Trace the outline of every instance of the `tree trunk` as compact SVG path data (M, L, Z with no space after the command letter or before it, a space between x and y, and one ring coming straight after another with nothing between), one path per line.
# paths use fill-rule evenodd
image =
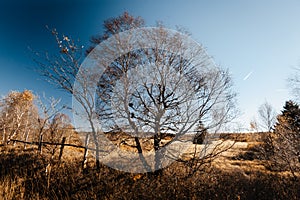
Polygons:
M24 143L24 149L26 149L27 145L27 143L28 139L30 130L27 130L25 136L25 141L26 143Z
M151 172L152 171L151 167L147 162L143 154L143 151L138 137L135 137L136 148L137 148L139 155L139 157L144 167L147 171L147 172Z
M6 145L7 143L7 138L6 131L6 127L4 124L3 130L3 134L2 141L3 145Z
M95 129L92 119L89 119L90 124L92 129L93 139L95 144L95 148L96 150L95 154L96 168L98 172L100 169L99 153L100 149L99 148L99 144L97 136L97 131Z
M85 141L84 147L85 146L84 154L82 162L82 170L84 170L87 166L86 165L87 161L88 149L87 147L89 142L89 132L86 136Z
M154 129L155 133L154 137L154 141L153 146L154 144L155 160L155 164L154 171L155 169L155 174L160 174L161 170L160 171L161 167L161 163L162 157L160 150L159 152L160 149L160 145L159 144L161 140L161 135L159 127L160 127L159 122L161 120L157 119L156 120L155 127Z
M157 175L160 175L162 171L161 172L162 165L161 167L162 156L163 156L159 150L160 150L159 144L160 142L160 136L157 134L155 134L154 137L154 142L155 158L155 166L154 171L155 169L154 173Z

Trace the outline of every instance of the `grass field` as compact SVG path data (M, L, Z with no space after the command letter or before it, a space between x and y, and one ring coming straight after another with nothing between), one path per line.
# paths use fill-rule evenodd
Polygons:
M106 166L102 165L99 171L94 169L94 163L92 157L89 159L88 168L83 171L81 167L81 160L83 155L83 151L72 147L66 147L61 162L55 162L46 152L41 155L36 151L35 147L23 149L23 147L13 146L1 147L0 168L0 199L300 199L300 178L294 178L287 172L275 172L268 170L265 166L263 161L259 156L259 134L243 134L237 138L235 134L220 135L221 140L228 144L233 144L231 149L221 154L212 162L204 165L192 174L188 164L183 162L175 162L163 170L159 176L150 173L146 174L133 174L115 170ZM51 166L47 165L52 162Z

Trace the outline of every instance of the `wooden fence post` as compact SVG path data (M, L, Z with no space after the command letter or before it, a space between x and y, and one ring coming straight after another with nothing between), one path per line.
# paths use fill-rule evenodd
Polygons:
M59 159L59 163L60 161L62 156L65 143L66 139L66 137L63 137L62 139L60 151L58 161Z
M38 149L39 152L42 153L42 145L43 135L41 134L39 138Z

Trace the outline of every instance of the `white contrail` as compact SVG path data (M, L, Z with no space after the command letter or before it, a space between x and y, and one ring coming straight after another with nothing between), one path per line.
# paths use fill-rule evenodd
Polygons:
M252 75L253 71L249 72L243 79L245 81L246 80Z

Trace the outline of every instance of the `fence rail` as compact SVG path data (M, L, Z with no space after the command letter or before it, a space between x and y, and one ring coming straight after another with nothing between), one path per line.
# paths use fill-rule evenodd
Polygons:
M63 136L61 143L57 142L37 141L39 142L33 141L29 142L15 139L11 139L10 141L16 143L21 143L25 144L34 145L38 146L38 149L41 153L42 151L42 146L49 145L61 146L59 151L59 155L58 160L60 161L62 157L63 153L64 147L68 146L71 147L84 149L83 157L82 162L82 169L84 169L86 168L87 154L88 151L92 151L96 152L97 150L94 148L93 148L86 146L65 143L66 138L64 137ZM103 150L99 150L97 151L104 152Z
M78 148L86 149L92 151L96 151L96 149L95 148L87 147L80 145L71 144L65 143L47 142L43 141L44 142L34 142L36 141L31 142L19 140L13 139L9 140L12 142L17 142L26 144L37 145L37 146L40 145L55 145L60 146L58 145L64 146L68 146Z

